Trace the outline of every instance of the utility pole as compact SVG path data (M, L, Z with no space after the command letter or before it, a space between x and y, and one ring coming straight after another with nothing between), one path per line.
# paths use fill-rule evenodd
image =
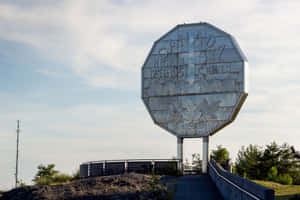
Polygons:
M20 130L19 125L19 120L17 120L17 143L16 158L16 165L15 180L15 187L18 187L18 168L19 152L19 134Z

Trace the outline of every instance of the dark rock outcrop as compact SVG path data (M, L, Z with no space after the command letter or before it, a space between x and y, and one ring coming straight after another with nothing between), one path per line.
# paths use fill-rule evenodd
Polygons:
M120 199L129 200L146 200L155 199L157 200L166 198L166 189L160 185L153 185L152 177L148 175L134 174L122 174L124 175L119 175L84 179L67 184L54 185L48 186L30 186L22 187L3 193L1 200L116 200Z

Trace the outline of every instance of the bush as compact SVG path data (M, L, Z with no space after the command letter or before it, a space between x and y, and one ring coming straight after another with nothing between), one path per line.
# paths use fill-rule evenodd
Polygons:
M268 172L267 179L269 181L276 181L277 175L278 175L278 171L276 167L274 167L274 166L270 168Z
M35 184L38 185L50 185L51 182L52 184L52 179L51 179L47 177L39 177L38 179L34 179Z
M56 175L53 177L52 183L63 183L70 182L72 180L72 176L68 175L69 174L60 173Z
M283 174L279 175L279 176L276 181L276 182L286 185L292 185L293 181L292 177L288 174Z
M54 164L50 164L46 166L41 164L38 167L38 171L33 180L34 183L38 185L48 185L53 182L53 178L58 174L58 171L53 169L55 168L55 166Z
M53 164L46 165L46 166L41 164L41 165L38 166L38 171L33 180L36 185L48 185L62 183L67 183L80 178L80 174L79 169L75 171L76 172L71 175L65 174L66 173L61 173L53 168L55 168L55 165Z

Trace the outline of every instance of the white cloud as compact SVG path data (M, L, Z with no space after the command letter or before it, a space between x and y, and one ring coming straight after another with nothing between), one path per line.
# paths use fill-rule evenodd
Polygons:
M77 73L91 85L96 87L113 88L117 87L131 89L135 87L140 68L154 40L179 23L203 21L208 21L235 35L248 56L251 66L255 74L270 75L267 77L258 77L264 79L273 75L285 78L300 72L293 62L289 67L289 72L283 73L282 65L286 64L297 57L296 53L300 42L298 36L300 32L297 7L300 5L299 1L281 1L273 2L272 5L258 1L211 1L207 2L193 1L188 3L180 1L146 1L87 1L77 0L75 1L64 1L57 6L49 5L24 8L5 4L0 7L1 12L0 16L3 27L0 32L0 38L24 42L36 46L44 56L62 59ZM111 73L102 73L102 64L111 68ZM251 65L251 61L259 59L261 64ZM269 67L276 68L269 71Z
M298 51L300 42L299 1L273 1L269 3L251 0L245 1L227 0L205 1L138 1L87 1L73 0L63 1L57 6L47 4L34 7L22 7L12 4L0 4L0 39L24 43L37 49L41 56L62 63L91 86L102 88L119 88L129 90L140 90L140 68L154 40L179 23L207 21L221 28L235 36L249 60L250 80L249 96L240 114L235 122L212 137L211 144L212 149L218 144L222 144L230 150L233 158L241 145L256 144L262 145L274 140L278 142L287 142L300 148L298 128L299 111L299 76L300 72ZM69 108L54 109L42 104L28 103L14 105L11 96L1 95L0 102L2 110L0 116L1 123L6 125L0 127L0 155L3 168L0 172L0 177L8 177L0 182L0 188L12 181L13 176L14 158L14 131L15 119L21 119L24 138L22 146L24 152L22 156L23 174L27 182L33 177L37 164L53 162L64 172L86 160L91 160L151 156L175 156L176 142L174 137L152 124L148 114L139 100L129 105L79 105ZM185 155L189 156L194 152L201 152L200 142L187 142ZM50 76L64 76L58 71L43 68L37 71Z

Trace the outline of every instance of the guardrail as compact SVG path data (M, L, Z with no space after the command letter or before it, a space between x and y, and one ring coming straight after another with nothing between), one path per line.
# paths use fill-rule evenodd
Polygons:
M113 175L133 172L136 173L149 174L153 173L158 174L172 174L172 175L176 174L178 170L179 160L175 159L132 159L128 160L110 160L94 161L82 163L80 166L80 177L83 178L99 176Z
M256 183L226 171L218 164L214 161L212 159L209 163L209 174L221 194L225 200L275 200L274 194L274 190L260 185Z

